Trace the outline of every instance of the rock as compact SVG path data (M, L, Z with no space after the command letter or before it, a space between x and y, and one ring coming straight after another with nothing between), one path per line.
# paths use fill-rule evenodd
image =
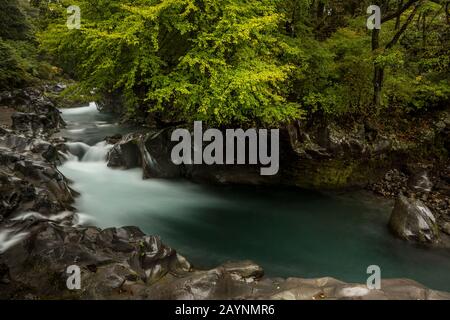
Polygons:
M435 124L438 129L442 130L446 128L446 123L443 121L439 121Z
M122 168L127 169L137 167L142 167L144 178L184 178L199 182L216 183L225 184L229 183L236 184L264 184L273 183L272 179L279 181L280 176L265 177L260 175L259 166L231 165L223 166L211 165L213 166L201 165L175 165L171 159L171 153L173 146L177 143L171 141L171 133L173 128L156 131L152 131L145 133L134 133L126 135L117 143L113 147L108 154L107 158L108 166L114 168Z
M450 235L450 222L444 221L444 222L440 224L440 230L448 235Z
M25 132L39 133L45 131L43 130L47 128L48 124L47 118L44 116L40 116L36 114L32 113L16 113L12 115L12 122L13 122L12 126L13 130Z
M439 241L439 229L434 216L428 208L422 201L406 197L400 194L396 201L389 223L390 229L399 237L406 240L427 243L434 243Z
M59 162L59 155L55 147L48 142L39 138L32 138L21 135L10 134L0 138L0 177L1 183L0 188L1 192L0 197L0 216L7 217L16 212L29 210L41 213L47 215L56 214L62 211L70 210L76 194L69 186L65 178L55 167Z
M264 275L264 270L260 266L256 264L251 261L243 261L239 262L230 262L226 263L222 266L225 270L231 274L236 276L237 279L253 279L251 280L262 278Z
M55 106L44 94L42 90L34 88L27 88L23 89L18 89L11 92L0 92L0 104L9 106L15 108L18 112L12 115L12 122L13 129L34 135L39 134L44 134L46 135L54 132L65 125L59 111Z
M420 192L427 193L431 191L433 187L433 184L430 179L427 171L419 171L411 176L408 181L408 187L412 190L416 192Z
M119 291L125 281L138 282L147 286L159 280L168 274L179 276L184 273L189 272L191 267L188 262L171 248L163 244L158 237L146 236L136 227L113 228L102 230L92 227L86 228L69 226L61 224L56 220L52 221L45 220L42 216L31 216L10 224L9 228L17 230L27 230L26 238L6 251L0 259L0 265L6 265L12 281L23 281L33 288L32 293L60 295L64 294L65 281L64 276L67 266L75 264L83 269L83 283L89 284L84 293L87 297L104 298L110 297ZM58 278L56 287L54 277Z
M381 290L370 290L364 285L347 283L331 278L306 279L298 278L263 278L263 268L249 261L227 263L211 270L195 270L184 257L163 243L159 237L146 235L136 227L110 228L102 230L94 227L77 227L63 223L63 219L54 217L50 220L40 215L32 215L7 224L13 237L21 236L0 257L0 298L5 299L14 298L25 299L29 297L36 299L126 299L231 299L235 300L252 299L300 299L304 300L337 299L450 299L450 294L428 289L414 281L401 279L383 280L381 284ZM74 264L80 267L82 290L71 291L66 289L67 267Z
M114 134L116 135L106 137L105 140L108 144L116 144L124 137L120 134Z
M183 176L183 166L174 165L171 159L171 152L176 143L171 141L172 128L169 128L145 135L145 136L140 147L143 162L144 178L178 178Z
M9 269L8 266L4 264L0 264L0 284L8 284L12 281L11 280L9 273Z
M121 168L128 169L142 166L143 155L142 152L142 145L141 136L137 134L129 134L124 137L118 142L113 147L108 154L107 159L108 166L114 168Z
M63 83L58 83L54 85L52 89L55 93L60 93L66 89L67 87L67 85Z
M80 161L88 151L90 148L90 146L82 142L68 142L62 145L62 151L65 153L69 152L70 154L76 156Z
M132 256L130 257L129 262L133 270L137 272L143 281L147 283L153 283L159 280L166 275L169 271L175 272L179 271L179 267L186 263L186 259L179 258L175 251L171 248L164 245L161 241L159 237L149 236L145 236L139 241L139 245L137 251L133 252ZM181 271L189 271L190 267L188 263L180 269L185 269Z

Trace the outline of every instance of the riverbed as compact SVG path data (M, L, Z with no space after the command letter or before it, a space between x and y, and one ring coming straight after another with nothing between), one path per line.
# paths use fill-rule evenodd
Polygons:
M141 169L121 170L107 168L105 157L110 147L103 141L105 137L117 133L123 134L136 129L118 124L114 116L99 112L93 103L88 106L61 110L68 127L60 133L71 140L71 149L82 148L82 157L73 156L58 169L73 181L73 188L81 194L75 205L78 211L87 218L86 223L104 228L132 225L140 227L146 233L159 235L164 242L175 248L198 268L211 268L227 261L250 259L261 265L269 276L312 278L330 276L349 282L366 282L368 265L379 265L383 278L410 278L434 289L450 291L450 256L448 251L419 247L395 238L389 232L387 225L392 207L391 202L364 192L358 192L334 194L290 188L243 186L206 186L183 181L152 179L143 181Z

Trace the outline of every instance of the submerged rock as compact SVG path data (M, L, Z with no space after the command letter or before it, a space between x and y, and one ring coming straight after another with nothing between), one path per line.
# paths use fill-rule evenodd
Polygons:
M400 194L396 201L389 223L390 229L399 237L406 240L427 243L435 243L439 241L439 229L435 217L428 207L421 201L416 199L406 197Z

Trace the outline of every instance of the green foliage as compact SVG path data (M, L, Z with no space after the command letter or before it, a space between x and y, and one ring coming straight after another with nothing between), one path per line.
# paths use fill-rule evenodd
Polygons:
M332 37L321 44L321 54L314 56L313 59L319 59L314 64L314 68L310 69L306 82L311 84L303 96L304 103L313 113L319 111L328 116L339 116L346 113L366 113L365 109L370 103L372 90L371 83L371 78L373 70L370 48L370 39L363 33L347 28L343 28L338 30Z
M214 1L175 0L153 1L98 1L72 1L82 8L82 30L68 30L64 24L64 18L50 26L49 30L41 36L43 44L66 68L73 69L87 90L94 88L108 92L119 90L123 92L131 112L144 108L153 115L170 120L201 119L217 125L236 123L245 125L258 124L274 124L300 117L301 111L298 103L288 100L288 81L295 67L290 61L302 52L290 45L278 31L280 25L284 23L284 16L276 11L276 6L281 2L276 0L254 1L228 0Z
M276 125L306 116L340 117L344 115L375 116L394 108L403 112L413 112L447 105L450 100L449 87L449 27L443 1L421 1L417 12L411 7L398 18L383 23L380 33L378 49L372 50L372 32L366 29L367 7L372 1L301 0L62 0L58 3L41 0L32 0L41 12L40 25L46 27L39 37L43 48L69 73L81 81L81 88L85 93L118 94L123 96L130 117L145 116L164 122L203 120L212 125ZM66 26L67 15L66 8L70 5L81 6L81 30L69 30ZM383 69L383 74L381 103L373 103L375 66ZM383 15L398 11L398 0L374 1L383 6ZM401 25L410 22L403 31ZM407 19L415 12L412 22Z
M447 22L443 6L431 1L425 3L420 9L419 14L405 34L399 46L389 51L385 56L391 59L389 72L385 85L385 98L388 106L404 108L408 112L447 106L450 102L450 26Z
M0 3L0 88L12 88L24 86L42 79L48 79L52 77L54 72L49 64L41 60L38 54L37 45L33 38L34 27L31 21L30 15L33 10L28 6L27 1L17 0L5 0Z
M5 88L10 85L15 86L20 85L21 81L22 81L26 78L26 74L20 66L19 59L13 47L6 42L0 39L0 87Z
M0 38L6 39L17 40L25 40L29 39L31 35L31 31L32 27L25 12L22 1L14 0L2 0L0 3Z

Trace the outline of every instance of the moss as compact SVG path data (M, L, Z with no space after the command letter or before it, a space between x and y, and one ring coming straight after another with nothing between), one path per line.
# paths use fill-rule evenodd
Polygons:
M313 177L312 183L315 188L323 188L330 189L346 187L351 179L354 173L357 168L356 162L352 162L350 161L346 163L338 161L329 161L323 165L318 167L318 171Z
M392 162L386 159L358 160L360 159L332 159L334 160L312 161L307 161L301 169L297 169L291 176L294 185L310 189L341 189L359 187L363 187L381 177L387 169L391 166Z

